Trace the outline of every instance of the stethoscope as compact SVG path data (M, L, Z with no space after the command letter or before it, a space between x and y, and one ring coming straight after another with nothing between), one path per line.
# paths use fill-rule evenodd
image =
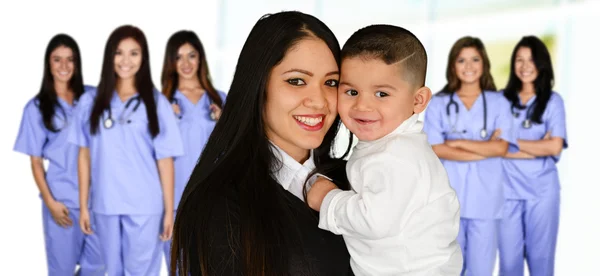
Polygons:
M177 98L173 98L171 101L172 104L175 104L179 106L180 113L177 115L178 119L182 119L184 111L182 106ZM216 121L217 119L216 115L214 111L212 111L211 110L210 115L211 120ZM210 100L209 105L209 106L214 103L212 102L214 101Z
M446 111L448 122L451 127L451 133L463 133L461 134L467 133L467 130L459 131L456 130L456 125L458 120L459 106L457 102L453 98L455 93L453 91L450 95L450 100L446 107ZM485 92L482 92L483 106L483 127L480 132L481 139L485 139L488 135L487 128L487 103L486 99ZM455 117L454 122L451 122L450 109L453 105L455 113Z
M532 126L531 115L532 107L537 103L535 102L534 102L527 108L525 116L525 120L521 123L522 127L526 129L530 129ZM511 112L512 112L514 117L517 118L521 115L520 114L519 112L514 110L515 108L515 104L511 105Z
M136 95L128 100L123 111L122 112L120 118L119 116L119 120L120 124L131 123L131 120L129 119L133 113L137 110L141 103L140 95ZM114 125L114 121L112 118L112 114L110 106L108 108L108 118L104 120L103 126L107 129L111 129ZM132 102L136 101L134 102L136 102L132 110L126 117L122 115L126 114L128 109Z

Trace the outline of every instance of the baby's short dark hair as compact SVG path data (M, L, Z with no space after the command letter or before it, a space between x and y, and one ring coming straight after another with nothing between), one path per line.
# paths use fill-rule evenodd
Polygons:
M425 85L425 79L427 67L427 55L424 47L417 37L409 31L401 27L390 25L370 25L355 32L348 40L343 47L341 55L342 59L358 57L379 59L383 61L388 65L397 63L404 68L403 73L405 80L420 88Z

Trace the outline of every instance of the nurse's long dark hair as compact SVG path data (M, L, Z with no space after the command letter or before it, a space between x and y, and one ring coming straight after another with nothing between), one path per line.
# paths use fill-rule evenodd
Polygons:
M159 127L155 100L154 95L154 85L151 78L149 55L148 45L144 34L139 28L129 25L125 25L115 29L109 37L105 48L103 65L101 75L101 79L97 89L97 92L90 118L91 133L95 134L99 131L100 123L103 113L110 108L110 102L116 87L117 75L114 69L114 58L120 42L125 39L132 38L141 46L142 62L138 71L135 76L135 86L146 108L148 123L148 129L153 138L159 134Z
M179 48L188 42L198 53L199 59L199 65L197 73L202 88L205 89L212 102L222 108L223 101L211 82L209 69L203 45L197 35L191 31L183 30L173 34L169 39L167 43L164 60L161 81L164 95L170 100L172 100L174 93L178 86L177 60Z
M81 57L78 45L74 39L68 35L64 34L57 34L49 41L44 58L44 70L41 88L36 96L36 100L43 120L44 125L50 132L56 132L59 130L52 124L52 119L56 111L56 108L62 108L59 103L57 94L54 83L54 78L51 72L50 63L51 55L53 51L62 46L69 48L72 50L74 66L72 76L68 84L74 95L74 100L78 100L84 91L83 79L81 71Z
M448 57L446 73L447 84L442 88L441 93L453 93L461 88L461 82L455 71L455 64L462 49L472 47L477 50L482 59L483 67L483 71L480 80L480 86L483 91L496 91L496 87L491 72L491 63L487 54L487 52L483 43L479 38L469 36L465 36L456 41L452 47Z
M522 87L522 82L517 76L515 70L515 63L517 51L522 47L526 47L531 49L532 58L538 73L538 75L534 82L536 96L535 105L530 119L535 123L542 124L542 116L546 108L551 95L554 82L554 76L550 54L544 43L538 38L534 36L525 36L518 42L513 51L511 58L511 66L509 79L504 92L504 96L511 102L513 106L519 109L524 109L525 107L521 105L518 94Z
M329 28L315 17L297 12L282 12L262 17L252 29L242 49L222 116L217 122L185 189L176 217L172 247L172 276L178 270L179 275L219 275L209 260L228 262L229 257L233 258L238 266L234 269L247 276L274 276L289 275L290 250L297 256L302 256L299 234L292 218L290 207L280 187L272 174L281 165L271 148L265 131L264 116L267 84L271 70L280 63L288 50L304 38L314 37L327 43L339 67L340 48L336 38ZM321 146L313 151L318 172L325 173L336 168L343 168L344 160L332 158L331 153L340 122L339 115L327 133ZM211 248L220 245L211 244L211 231L215 229L211 224L216 206L223 209L218 214L230 214L225 220L237 219L241 225L228 225L219 231L226 231L231 252L229 256L210 256ZM239 204L239 215L234 218L224 199L229 198ZM342 189L348 189L347 182L339 184ZM308 214L312 214L306 206Z

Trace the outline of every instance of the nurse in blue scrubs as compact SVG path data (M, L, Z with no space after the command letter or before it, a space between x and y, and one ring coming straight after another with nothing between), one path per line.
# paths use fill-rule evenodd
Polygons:
M508 154L502 163L509 180L505 188L506 201L504 207L504 216L500 230L500 275L524 275L524 261L527 261L530 276L554 276L554 261L559 222L560 196L559 178L556 164L559 160L562 150L567 147L567 135L564 103L560 95L552 90L554 78L551 60L548 50L541 40L533 36L526 36L515 46L511 59L511 70L508 83L504 91L504 95L508 101L513 115L513 126L516 131L520 151Z
M203 45L195 32L182 30L172 35L167 43L162 74L163 93L171 102L175 113L179 120L179 129L184 147L184 155L175 158L174 162L175 172L175 212L179 203L188 180L213 129L220 114L226 97L225 93L216 90L211 82L209 70ZM164 251L167 265L170 269L170 253L171 241L164 243Z
M495 86L490 71L490 63L483 44L478 38L465 37L458 40L452 48L449 57L447 71L447 85L431 101L425 113L424 129L435 152L441 160L447 171L451 185L457 193L461 207L461 220L458 241L461 246L464 260L463 275L472 275L483 276L492 275L497 254L497 230L502 214L502 208L504 201L503 188L506 184L506 177L502 170L502 157L509 151L513 152L518 150L512 127L512 118L509 105L501 93L495 92Z
M162 242L171 239L173 219L173 186L174 178L173 157L183 155L183 149L176 118L168 100L154 88L151 78L148 48L145 36L140 29L127 25L118 28L111 34L106 45L100 83L97 90L93 90L83 95L76 111L77 120L70 130L69 141L80 146L79 162L80 200L83 207L88 203L88 191L91 186L91 212L82 207L80 226L86 234L97 233L101 242L108 275L159 275L162 256ZM90 225L90 214L95 216L95 228Z
M48 271L48 275L73 275L77 264L80 265L80 275L102 275L104 270L97 235L85 235L77 225L80 214L80 207L78 197L78 184L77 167L78 147L67 142L67 126L73 122L73 109L82 94L93 87L84 86L81 71L81 58L78 46L70 36L63 34L58 34L51 39L46 49L44 60L44 75L39 93L27 103L24 109L21 123L14 150L30 156L33 175L43 200L42 213ZM44 169L43 159L49 160L48 171Z

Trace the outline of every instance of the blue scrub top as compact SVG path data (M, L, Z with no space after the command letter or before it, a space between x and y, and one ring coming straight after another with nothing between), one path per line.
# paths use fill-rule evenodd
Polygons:
M209 138L216 123L210 117L211 110L209 109L211 102L210 97L205 93L195 105L184 95L178 89L173 95L180 109L179 129L183 143L184 155L175 158L175 209L177 209L186 185L192 172L196 165L201 153ZM218 92L224 104L226 94L218 90Z
M62 203L68 208L79 209L78 173L77 169L78 155L78 147L67 142L68 133L67 128L73 121L73 111L78 102L74 101L72 106L58 96L59 108L55 108L55 113L52 120L54 127L58 129L58 132L53 132L49 130L44 126L42 114L39 109L39 104L36 98L31 99L26 105L23 111L21 123L14 147L14 151L20 152L31 156L40 157L49 161L46 173L46 181L50 191L54 199ZM85 92L96 88L92 86L84 86Z
M177 126L177 120L167 99L157 91L153 91L156 102L160 133L154 139L149 132L146 107L142 100L136 112L132 112L136 104L135 100L123 114L127 101L122 102L115 91L111 100L111 109L113 122L113 127L109 129L104 128L104 120L108 118L108 111L105 111L101 119L98 133L91 135L89 121L96 90L92 90L82 96L75 112L75 122L69 129L69 142L90 149L92 209L95 213L107 215L149 215L162 214L164 210L164 203L161 183L156 160L183 155L183 148L181 138ZM126 117L130 122L119 122L120 115Z
M442 144L447 140L457 140L462 139L478 141L487 140L497 128L501 130L500 138L510 143L509 151L514 152L519 151L512 125L512 119L510 111L510 107L502 94L498 92L485 91L487 106L487 127L488 137L484 139L479 135L483 126L484 110L483 99L480 94L469 111L455 93L454 100L457 104L460 112L456 113L454 105L450 107L450 116L447 115L447 106L450 101L450 95L439 93L433 96L425 114L424 130L428 136L429 143L433 145ZM503 188L508 181L502 169L502 157L495 157L477 161L456 161L440 159L447 171L451 186L455 189L461 206L461 218L478 219L500 219L502 215L502 205L504 201ZM451 131L454 123L456 131ZM466 133L461 132L466 129Z
M559 178L556 163L560 160L560 156L556 156L538 157L534 159L504 159L503 162L504 169L508 177L509 181L505 189L505 194L508 199L533 199L557 194L560 190ZM532 127L528 129L522 127L522 123L526 117L527 110L535 101L535 96L528 101L525 109L521 110L514 108L513 111L517 112L518 116L513 116L512 122L518 139L525 140L539 140L543 138L547 132L551 132L551 136L556 137L561 137L564 141L563 149L568 147L566 127L566 121L564 103L559 93L553 92L549 100L546 108L542 116L542 124L532 123ZM507 100L510 106L512 104Z

